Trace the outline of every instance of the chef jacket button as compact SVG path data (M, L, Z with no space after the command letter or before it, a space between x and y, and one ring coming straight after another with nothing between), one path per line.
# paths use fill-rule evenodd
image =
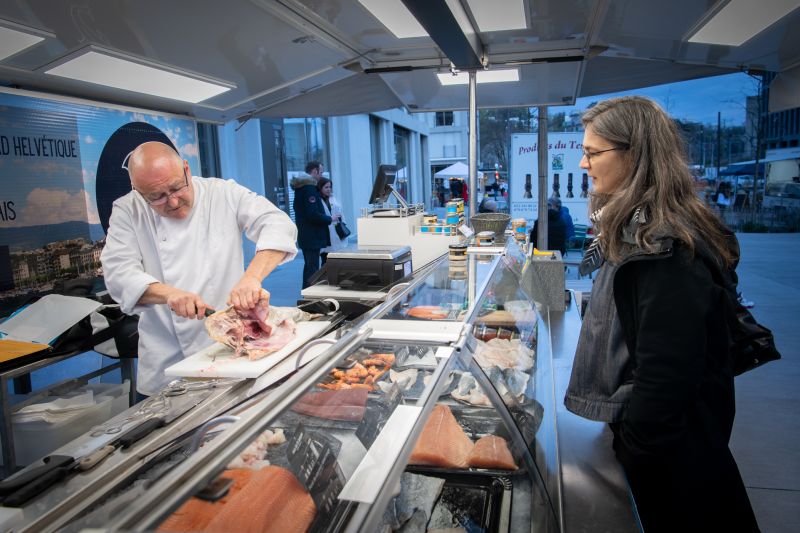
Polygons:
M163 238L162 236L162 241L166 241L167 239L167 238L165 235Z

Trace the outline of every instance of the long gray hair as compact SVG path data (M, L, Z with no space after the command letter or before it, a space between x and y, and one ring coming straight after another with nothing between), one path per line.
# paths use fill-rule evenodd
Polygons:
M603 208L602 218L599 222L604 253L612 261L620 259L623 230L638 207L642 207L647 221L637 229L635 237L638 245L646 250L656 251L655 239L660 235L667 234L685 242L693 252L698 240L702 241L723 266L732 265L734 258L727 242L728 231L716 215L699 199L694 190L694 181L688 168L684 141L674 121L652 100L636 96L627 96L602 101L585 112L582 119L585 128L591 126L595 134L620 148L626 170L619 188L608 194L593 194L591 201L592 210Z

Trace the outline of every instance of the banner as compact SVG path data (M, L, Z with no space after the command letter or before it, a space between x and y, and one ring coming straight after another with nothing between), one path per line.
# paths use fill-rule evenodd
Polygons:
M192 120L153 113L57 100L0 90L0 300L52 289L57 281L81 277L91 278L101 275L99 259L113 200L131 190L128 172L120 167L126 155L143 141L156 140L171 144L189 164L194 174L200 174L196 125Z
M548 133L548 178L547 197L557 196L569 210L575 223L588 224L588 195L592 188L591 180L585 170L579 167L582 156L582 132ZM531 223L538 218L538 133L512 135L510 177L510 212L512 216L525 218Z

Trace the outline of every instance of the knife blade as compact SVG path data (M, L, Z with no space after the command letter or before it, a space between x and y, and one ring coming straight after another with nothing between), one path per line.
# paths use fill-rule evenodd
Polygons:
M11 480L0 482L0 495L5 495L2 506L19 507L65 478L72 470L87 471L95 466L113 452L117 447L128 448L157 428L166 426L202 402L213 391L207 390L184 396L170 397L170 407L164 414L150 418L130 429L112 441L76 459L70 456L51 455L45 458L43 464L18 477Z

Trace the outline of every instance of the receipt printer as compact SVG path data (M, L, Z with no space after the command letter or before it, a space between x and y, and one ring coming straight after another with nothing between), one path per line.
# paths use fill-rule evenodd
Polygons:
M389 286L412 274L412 258L410 246L396 247L370 247L351 246L328 254L326 265L328 285L350 290L356 290L381 289Z

